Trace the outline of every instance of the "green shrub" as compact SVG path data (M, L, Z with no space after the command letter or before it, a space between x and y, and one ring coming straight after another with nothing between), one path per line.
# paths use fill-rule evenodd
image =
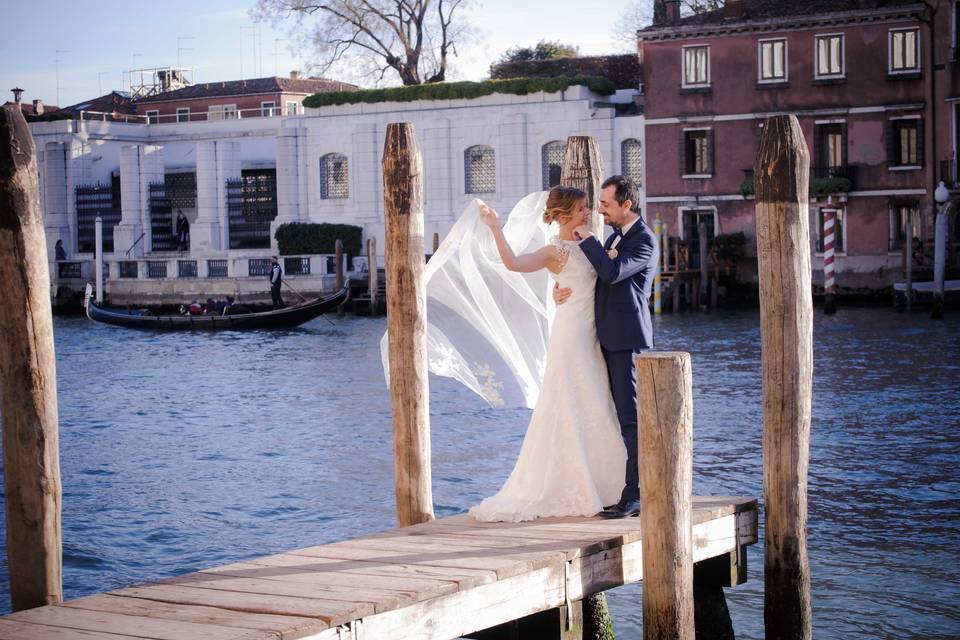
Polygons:
M573 86L581 85L586 86L596 93L609 96L615 92L614 83L605 78L592 76L572 77L538 78L517 78L479 82L448 82L346 92L329 92L313 94L304 99L303 104L307 107L317 107L346 104L390 102L406 102L418 100L439 100L475 98L496 93L522 95L542 91L550 93L561 91Z
M849 192L852 188L852 183L850 179L843 177L827 177L823 178L811 177L809 185L810 196L822 196L837 193L842 193Z
M734 264L745 256L747 240L744 232L738 232L727 234L720 234L711 239L710 244L710 248L715 252L715 256L719 261Z
M754 179L752 176L743 180L740 186L740 191L741 195L745 198L754 195L755 190Z
M335 243L337 239L342 240L344 252L350 256L360 255L362 246L362 228L354 225L321 223L283 223L277 229L275 233L280 255L335 254Z

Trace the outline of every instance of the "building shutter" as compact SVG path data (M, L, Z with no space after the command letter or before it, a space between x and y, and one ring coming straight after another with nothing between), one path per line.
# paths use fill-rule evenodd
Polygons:
M897 120L889 120L886 127L886 143L887 163L889 167L893 167L899 165L899 159L897 156L897 139L898 133L896 124Z
M921 166L925 166L924 122L923 119L916 119L917 133L917 164Z
M716 173L715 166L714 139L714 130L710 129L706 133L707 153L708 169L707 173L713 175Z
M686 175L688 166L687 155L686 132L681 129L679 133L678 160L679 172L680 176Z
M848 156L848 139L847 135L848 127L846 121L840 125L842 145L841 158L841 164L844 168L849 165Z

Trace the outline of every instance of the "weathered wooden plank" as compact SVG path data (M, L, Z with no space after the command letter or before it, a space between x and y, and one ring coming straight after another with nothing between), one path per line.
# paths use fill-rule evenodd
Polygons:
M283 640L290 640L328 628L326 623L313 618L243 612L215 607L166 603L131 597L105 594L81 598L65 602L62 606L72 608L162 619L215 625L252 630L270 631L275 633Z
M215 607L241 612L316 618L329 625L333 619L341 617L345 612L352 616L360 617L374 613L375 609L373 603L361 603L353 601L333 600L292 596L278 596L259 593L180 586L149 584L110 591L110 595L123 596L166 603Z
M57 605L49 605L19 612L13 614L7 619L22 622L29 622L75 630L104 632L156 640L181 640L186 637L195 640L276 640L278 636L273 633L260 630L244 630L213 625L169 620L161 620L145 617L69 608Z
M563 565L548 567L462 592L366 618L362 621L359 634L360 638L393 638L402 637L406 640L445 640L490 627L544 610L557 607L565 603L565 582Z
M130 640L130 635L119 635L110 633L72 629L17 621L5 617L0 620L0 640Z

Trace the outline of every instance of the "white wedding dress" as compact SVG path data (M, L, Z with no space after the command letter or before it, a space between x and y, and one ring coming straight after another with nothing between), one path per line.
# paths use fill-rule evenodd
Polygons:
M509 272L501 262L490 230L479 218L479 200L470 201L424 269L427 356L430 373L455 379L485 399L492 408L524 406L534 409L515 468L499 492L469 510L475 518L488 521L520 521L551 516L591 516L619 500L624 481L626 454L609 386L607 372L596 334L594 310L595 271L576 243L550 239L557 231L542 222L548 191L527 195L510 212L502 231L516 255L535 251L549 242L559 243L568 253L563 270L552 278L546 269L531 273ZM554 279L574 292L565 304L554 306L551 294ZM384 370L389 382L388 335L380 341Z
M469 510L470 515L482 521L522 521L551 516L593 516L604 507L617 502L623 487L626 453L608 381L607 371L596 334L594 296L596 273L576 242L554 239L568 255L562 271L554 277L561 286L573 289L570 298L557 308L549 338L543 382L515 467L500 491Z

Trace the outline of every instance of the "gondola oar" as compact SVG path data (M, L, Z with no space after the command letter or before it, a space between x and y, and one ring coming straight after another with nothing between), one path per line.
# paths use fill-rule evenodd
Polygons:
M303 302L306 302L307 300L302 294L293 287L285 280L281 279L281 282L284 284L300 297ZM337 326L324 314L321 316L329 323L333 326Z

